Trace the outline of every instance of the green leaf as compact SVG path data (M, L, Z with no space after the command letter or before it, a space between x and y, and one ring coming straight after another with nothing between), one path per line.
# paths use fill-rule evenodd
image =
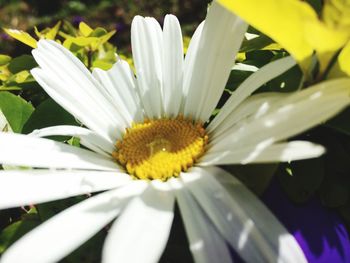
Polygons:
M51 99L47 99L38 106L28 120L23 129L23 133L29 133L36 129L52 126L59 125L78 125L74 117L71 115L60 106L56 102Z
M70 138L67 142L68 144L76 147L80 147L80 138L76 137L74 137Z
M306 0L313 8L314 9L316 13L320 14L322 10L322 1L324 0Z
M106 236L106 231L107 230L103 229L86 242L82 244L79 248L75 250L69 255L65 258L63 262L68 263L74 263L78 262L91 263L100 262L103 244Z
M9 56L0 54L0 66L3 66L7 64L11 61L11 57Z
M240 47L240 52L248 52L256 50L262 49L267 46L273 43L273 40L272 40L268 37L264 35L260 35L259 37L254 38L250 40L245 40L242 44L241 49Z
M329 184L325 187L321 188L321 199L322 203L328 207L333 207L333 208L342 206L346 204L349 199L349 194L348 185L345 185L339 182L334 182L336 183Z
M0 91L14 91L21 90L21 87L15 86L11 86L13 85L7 86L1 85L0 87Z
M274 54L272 51L266 50L253 50L255 51L247 52L246 55L246 59L245 63L259 67L260 67L268 63L274 58Z
M35 205L41 220L45 221L56 215L66 209L80 202L85 200L87 196L83 196L78 196L64 199L55 201L47 202Z
M270 163L272 164L257 164L241 165L237 165L223 166L223 168L233 174L247 186L251 190L257 195L261 195L268 186L272 177L278 168L278 164Z
M13 58L8 67L11 73L15 74L20 72L24 70L30 70L33 68L38 66L33 57L29 55L21 55L21 56L14 58Z
M101 37L107 34L107 33L106 29L99 27L98 27L92 31L90 36L93 37Z
M4 252L8 247L25 234L40 224L39 220L35 220L31 218L27 218L20 221L16 222L10 225L3 230L0 234L0 253Z
M350 135L350 108L348 108L333 118L331 120L327 121L325 125L332 128L345 134Z
M290 164L281 164L277 174L280 183L282 187L291 200L297 203L302 203L307 201L314 194L321 184L323 179L325 175L325 166L323 158L316 158L318 159L313 159L298 161L291 162Z
M294 67L285 72L267 83L263 87L258 90L260 92L268 92L266 91L275 92L292 92L297 90L300 86L302 79L302 73L299 67L298 66L294 66Z
M63 26L62 26L63 28L66 33L65 33L61 31L59 31L58 35L62 36L62 34L66 36L77 36L77 31L76 29L69 21L65 20L63 22ZM65 36L64 38L66 38Z
M232 91L236 90L243 81L253 73L254 72L249 71L233 70L232 70L230 74L229 78L226 85L226 89L232 92Z
M20 133L22 130L24 125L34 110L33 106L29 103L20 97L8 92L0 92L0 108L14 132Z

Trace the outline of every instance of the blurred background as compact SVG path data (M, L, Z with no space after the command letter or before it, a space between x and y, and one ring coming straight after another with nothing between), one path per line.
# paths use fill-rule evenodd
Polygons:
M211 0L113 0L88 0L84 1L72 0L28 0L24 1L16 0L0 0L0 27L18 29L26 31L33 35L33 27L36 26L39 30L52 26L58 21L68 21L76 27L82 20L92 27L102 27L108 30L117 30L117 32L110 41L120 49L127 53L130 48L130 26L132 19L135 15L150 16L155 17L161 24L164 16L169 13L175 14L179 19L181 23L184 35L190 36L198 24L204 19L207 5ZM0 36L0 53L13 56L30 52L31 48L20 44L8 36L1 29Z

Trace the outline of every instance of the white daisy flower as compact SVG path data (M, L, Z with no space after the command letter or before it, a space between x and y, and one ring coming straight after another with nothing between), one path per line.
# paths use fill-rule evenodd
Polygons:
M171 15L166 15L163 30L154 18L135 17L132 24L132 47L136 71L136 78L125 61L119 60L108 72L96 69L91 74L78 59L60 45L51 41L40 41L33 54L40 67L33 70L32 74L49 95L87 127L57 126L36 131L30 136L0 133L0 162L4 164L28 166L41 169L12 171L1 171L0 176L0 209L61 199L77 195L103 191L65 210L42 224L13 244L2 256L1 262L55 262L65 257L109 223L111 227L103 247L102 262L157 262L162 254L169 236L174 214L174 202L179 206L193 257L196 262L231 262L230 246L247 262L306 262L304 255L295 240L261 202L234 177L215 165L287 161L320 156L325 148L308 142L297 141L285 142L286 139L314 126L334 115L349 104L350 80L342 79L326 82L293 94L264 93L250 96L260 86L296 64L290 56L273 62L252 73L232 95L216 117L208 124L208 120L216 106L224 88L247 26L241 19L214 3L211 7L204 23L199 26L193 36L185 60L183 54L181 30L177 18ZM80 137L84 149L42 138L50 135L68 135Z

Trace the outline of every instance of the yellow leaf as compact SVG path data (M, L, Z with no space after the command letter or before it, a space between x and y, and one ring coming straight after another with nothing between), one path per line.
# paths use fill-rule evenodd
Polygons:
M322 18L323 20L329 27L337 29L345 29L350 30L350 1L348 0L325 0L324 6L322 12Z
M11 29L4 29L5 32L12 37L29 46L33 48L36 48L37 46L37 41L31 36L27 33L23 31L19 30Z
M49 32L45 34L45 38L47 39L51 39L51 40L55 39L56 36L60 27L61 23L61 22L60 20L57 24L56 22L56 25L48 31Z
M59 31L58 34L65 39L73 38L75 37L68 34L61 31Z
M20 72L15 75L15 80L17 83L21 83L25 82L30 75L30 73L26 70L24 70Z
M0 81L6 81L8 79L8 75L4 74L1 73L1 70L0 72Z
M320 21L306 21L304 25L305 31L306 32L305 37L306 39L316 51L321 53L325 52L336 51L345 45L349 37L350 32L343 30L333 29L327 26Z
M79 27L79 29L83 36L87 37L88 36L93 32L93 29L85 23L84 22L80 22Z
M348 75L350 76L350 40L342 50L338 57L339 68Z
M67 48L68 49L70 49L71 45L74 44L78 46L83 47L90 45L92 45L97 42L98 42L98 38L94 37L81 37L83 36L79 37L69 38L64 41L63 46Z
M340 69L339 62L339 60L337 60L332 67L328 73L326 77L328 78L326 79L333 79L338 78L347 77L347 74L343 71Z
M113 64L103 60L94 60L92 64L92 67L95 68L99 68L105 70L109 70L113 65Z
M35 25L34 27L34 31L37 37L40 39L42 35L41 33Z
M183 44L184 54L186 54L188 49L191 38L187 36L183 36Z
M323 22L319 21L308 21L304 23L305 32L309 32L305 36L306 39L315 50L320 64L320 74L322 74L327 67L330 62L337 51L345 45L349 37L350 32L340 29L333 29L326 26Z
M235 60L238 62L244 62L242 61L246 60L246 53L244 52L240 52L238 53L237 54Z
M264 50L281 50L283 48L280 44L276 43L271 43L273 44L270 44L266 46L263 48L261 49Z
M218 0L219 3L241 17L253 26L273 39L287 50L294 58L300 62L307 62L313 53L313 48L305 38L304 25L305 21L317 21L317 15L313 9L306 3L301 1L291 0ZM303 68L307 68L306 64Z
M99 46L105 43L114 35L116 31L114 30L110 32L109 32L106 34L102 36L97 38L99 40L93 43L91 43L91 48L92 50L96 50L100 47Z

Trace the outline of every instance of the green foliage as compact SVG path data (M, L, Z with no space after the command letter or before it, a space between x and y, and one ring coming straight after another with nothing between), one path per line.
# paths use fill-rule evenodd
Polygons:
M32 210L23 216L22 220L13 223L7 227L1 232L0 233L0 254L4 252L8 247L25 234L40 224L40 222L36 214L33 210Z
M11 57L6 55L0 55L0 66L4 66L10 62L11 61Z
M241 49L240 47L240 52L249 52L261 49L268 49L272 48L274 47L270 45L273 44L274 43L273 40L266 36L262 34L261 35L257 35L257 37L249 40L245 40L243 43Z
M64 259L63 260L64 263L74 263L78 262L91 263L100 262L101 260L102 249L105 238L107 233L105 229L103 229L90 239L79 247L78 249L74 251Z
M276 162L271 164L260 164L238 165L224 166L224 169L228 170L229 172L233 174L240 180L257 195L261 195L265 191L269 184L271 179L275 173L278 168L278 164Z
M0 56L0 91L11 91L20 90L23 88L30 88L35 86L35 79L31 76L30 71L33 68L37 66L37 64L32 56L28 55L22 55L14 58L7 56Z
M38 106L28 120L25 125L23 129L23 133L29 133L36 129L52 126L59 125L78 125L78 124L74 117L67 112L60 106L56 102L51 99L47 99Z
M8 122L11 128L15 132L21 132L24 125L29 118L32 113L34 109L32 105L18 96L12 94L8 92L0 92L0 109L4 115Z
M334 118L330 120L326 123L326 125L336 130L346 134L350 136L350 109L348 108Z
M280 182L282 187L289 197L291 199L295 202L300 203L306 202L308 200L313 196L320 186L322 182L325 172L324 163L322 158L315 159L305 160L281 164L277 173Z
M115 29L109 32L102 27L92 28L85 23L81 22L78 29L74 28L68 21L64 21L62 29L61 26L61 22L56 23L52 28L48 27L40 31L35 26L35 37L39 39L47 39L54 40L61 43L82 61L88 68L99 67L106 70L110 68L116 61L115 53L116 51L115 47L107 43L115 33ZM33 48L37 48L37 40L26 32L12 29L4 29L7 34L21 42ZM26 70L33 68L36 64L31 56L27 56L25 57L20 57L13 60L8 66L10 71L14 74L19 72L21 67L25 67ZM6 61L6 57L2 59ZM1 56L0 58L0 65L1 63Z
M22 71L29 70L37 66L37 64L32 56L28 55L22 55L13 59L9 62L8 67L9 70L12 74L16 74Z
M350 156L350 109L347 110L315 130L300 135L300 138L324 145L327 149L327 154L320 158L280 164L233 166L224 167L234 174L255 193L259 195L267 188L272 176L277 176L279 182L291 201L301 205L315 196L319 198L324 206L337 210L350 225L350 178L348 180ZM349 65L350 44L343 41L342 36L348 36L343 30L338 30L335 39L340 39L343 45L332 51L331 56L327 56L318 43L310 43L301 30L293 28L291 33L286 27L279 31L273 26L265 28L265 24L260 28L264 33L250 27L249 32L253 34L243 42L236 60L243 64L259 68L290 53L298 59L299 65L292 68L278 77L264 84L257 92L291 92L308 87L325 79L349 75ZM38 65L30 54L11 56L0 54L0 109L7 121L9 130L26 134L38 129L58 125L80 125L77 120L43 92L30 74L30 70ZM36 48L38 39L51 39L65 46L91 70L96 67L107 70L116 62L116 47L110 43L115 34L116 30L108 30L102 27L93 27L82 21L77 27L68 21L59 21L51 27L34 27L34 31L5 30L8 34L31 48ZM22 235L43 221L47 220L61 211L78 202L84 200L87 196L82 196L36 205L37 210L6 227L0 234L0 253ZM63 260L63 262L98 262L101 248L106 232L105 228L88 242ZM334 6L329 6L327 13L322 0L308 0L303 3L314 24L320 26L319 21L328 21L326 25L321 25L322 30L329 29L329 23L344 24L345 20L338 21L334 13ZM225 91L215 112L219 112L223 104L242 82L253 73L253 71L232 69ZM61 13L74 11L87 12L91 3L76 1L67 1L68 10ZM76 147L81 147L79 138L59 137L55 136L51 139L63 141ZM302 45L302 50L296 49L294 34L306 45ZM185 34L184 43L186 53L190 38ZM132 59L128 56L118 55L132 64ZM127 9L137 8L137 4L130 2ZM314 40L325 39L323 31ZM303 22L298 20L293 26L304 26ZM112 1L101 1L108 8ZM234 2L229 0L221 0L222 4ZM292 13L299 17L296 7ZM193 25L184 26L193 31ZM283 39L277 43L272 39ZM115 38L120 39L119 31ZM186 247L181 244L181 251ZM324 12L329 15L323 17ZM276 30L270 34L270 30ZM31 103L35 104L35 110Z

